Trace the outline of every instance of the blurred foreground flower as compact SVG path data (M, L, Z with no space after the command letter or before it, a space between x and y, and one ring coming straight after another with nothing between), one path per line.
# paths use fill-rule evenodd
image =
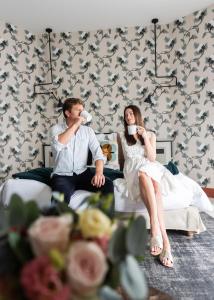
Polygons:
M59 272L56 271L48 258L49 257L41 256L36 258L25 265L24 266L21 273L21 283L24 289L26 295L28 299L37 300L41 299L52 300L69 300L71 296L71 290L68 285L66 285L61 281Z
M108 237L111 233L111 222L109 218L103 213L98 209L89 209L91 210L86 210L81 213L80 212L80 216L79 225L84 238L97 237L101 237L107 235Z
M0 220L1 224L0 235L0 299L13 300L94 300L121 300L125 299L142 300L147 298L148 289L143 271L138 264L137 259L142 259L147 242L147 232L144 218L140 216L136 218L132 216L129 220L123 221L113 217L112 204L112 196L103 196L95 194L84 200L84 206L87 202L87 208L81 211L74 211L68 207L66 203L59 201L47 208L40 211L35 201L24 202L18 195L13 195L10 202L9 207L3 207L0 203Z
M72 216L69 214L65 215L58 217L41 217L36 220L29 229L28 232L29 237L32 247L34 254L38 256L41 255L48 255L51 249L55 248L63 252L67 249L69 241L69 235L71 230L72 220Z

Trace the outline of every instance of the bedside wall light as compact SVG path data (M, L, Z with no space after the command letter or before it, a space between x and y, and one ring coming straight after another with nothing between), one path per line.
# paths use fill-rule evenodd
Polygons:
M177 77L173 75L169 76L165 75L158 75L157 68L157 39L156 28L156 24L157 24L159 20L156 18L155 18L150 21L154 24L154 39L155 55L155 76L156 78L160 78L171 79L169 82L169 83L172 82L173 79L175 79L175 83L173 84L161 84L155 87L155 92L156 90L156 89L161 88L167 87L171 88L172 87L176 87L177 85Z

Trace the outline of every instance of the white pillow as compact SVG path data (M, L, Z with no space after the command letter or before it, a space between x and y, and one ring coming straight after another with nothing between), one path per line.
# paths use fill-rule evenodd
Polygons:
M103 153L107 158L105 165L105 168L108 168L118 170L120 169L118 157L118 150L117 133L96 133L96 136L102 148Z
M36 201L39 207L48 207L51 203L51 199L52 193L51 188L47 185L38 181L34 180L22 179L8 179L0 188L0 196L1 194L0 200L4 205L8 205L10 201L11 197L14 193L18 194L24 201L32 200ZM71 196L69 206L73 209L77 209L77 208L81 210L85 208L88 204L85 204L80 207L79 206L83 200L91 194L91 192L80 190L78 190Z
M10 201L11 197L14 193L18 194L24 201L32 200L36 200L37 203L39 207L49 206L51 202L51 188L47 185L38 181L34 180L22 179L9 179L3 184L3 188L1 194L1 200L4 205L8 205Z

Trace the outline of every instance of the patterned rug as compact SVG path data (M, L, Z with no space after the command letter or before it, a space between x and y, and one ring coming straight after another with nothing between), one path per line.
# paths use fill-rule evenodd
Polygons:
M185 233L176 231L168 231L171 244L173 256L174 256L174 269L169 269L164 267L159 263L158 259L154 258L150 255L148 250L144 261L141 265L145 272L148 280L149 285L168 293L176 300L214 300L214 219L203 212L201 216L206 227L208 230L191 238L185 235Z

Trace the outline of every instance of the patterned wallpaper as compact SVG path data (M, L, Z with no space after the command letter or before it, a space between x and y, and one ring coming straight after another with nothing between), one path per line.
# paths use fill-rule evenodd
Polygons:
M5 24L1 23L0 28L0 120L1 124L0 129L0 179L5 179L15 172L20 171L38 164L41 138L38 136L40 129L41 118L36 113L37 109L35 103L39 101L33 97L33 92L32 88L37 71L39 61L35 54L35 48L37 44L37 36L26 30L22 30L11 24Z
M57 97L63 99L70 95L80 97L84 100L86 107L93 115L92 127L97 131L106 132L123 130L122 122L123 110L126 105L132 103L140 106L148 128L156 130L158 139L173 139L173 156L181 171L193 178L203 186L214 187L214 160L211 154L214 144L213 108L214 104L213 76L214 68L213 44L214 30L214 5L205 9L166 25L157 26L157 62L159 75L176 75L178 79L178 88L160 88L155 91L155 86L163 85L163 80L154 77L154 37L153 26L120 28L87 32L65 32L51 35L54 82L51 87ZM0 116L1 120L0 135L0 178L4 179L10 176L14 172L42 165L42 143L48 142L48 129L60 119L62 115L58 109L56 100L49 95L33 97L33 84L50 82L50 74L47 34L33 34L9 24L2 23L0 27Z

